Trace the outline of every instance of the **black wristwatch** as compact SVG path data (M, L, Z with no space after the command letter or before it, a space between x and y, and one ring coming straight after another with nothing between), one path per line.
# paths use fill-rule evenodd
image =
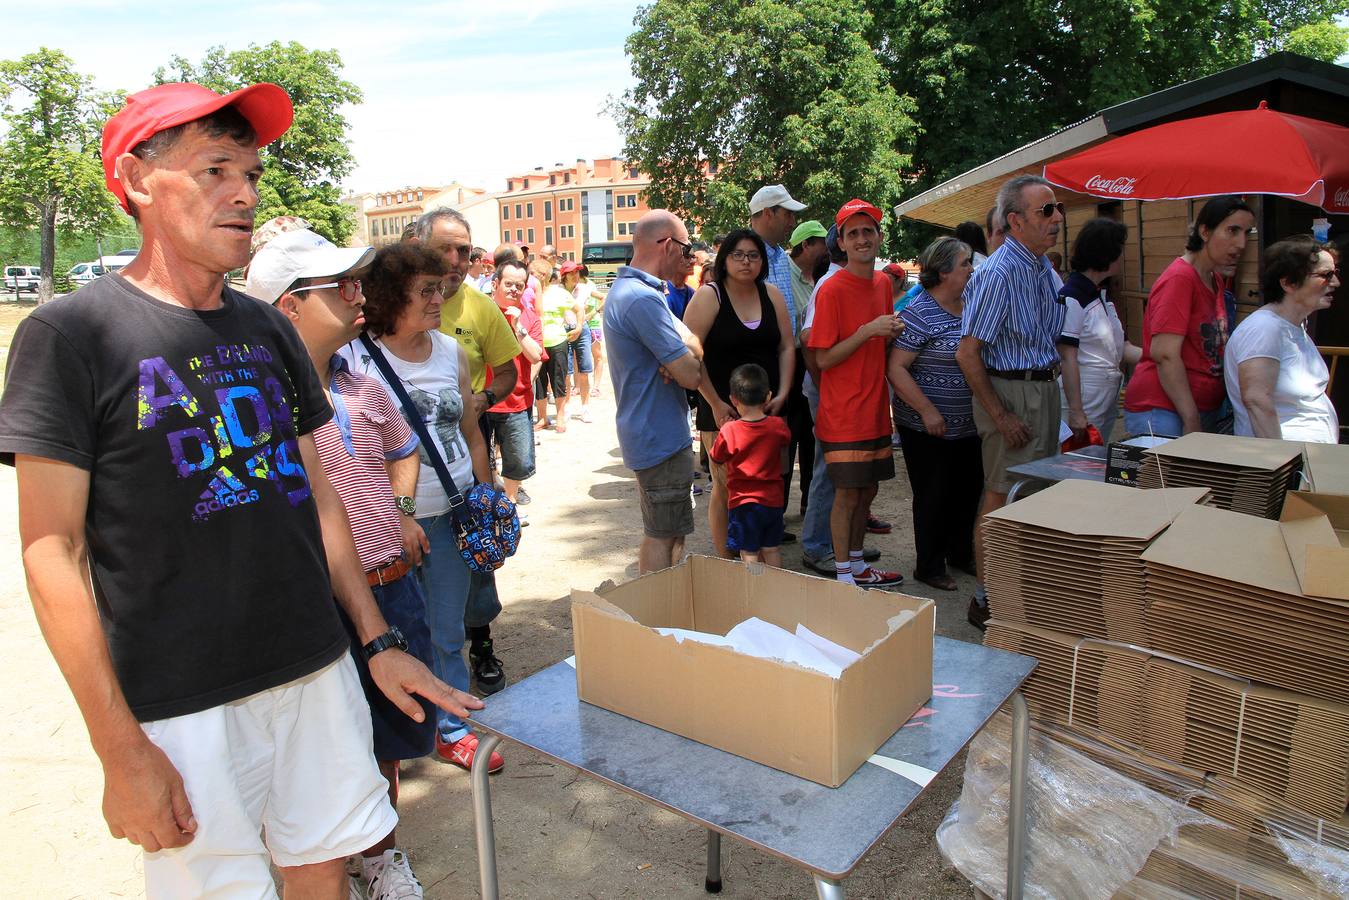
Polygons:
M379 653L390 648L396 648L402 651L406 652L408 648L408 643L401 631L395 626L390 626L389 630L364 646L363 651L367 660Z
M497 398L493 391L489 388L484 388L483 392L487 401L486 406L489 408L495 405L497 401Z
M400 512L410 517L415 517L416 511L416 502L414 497L408 496L394 496L395 503Z

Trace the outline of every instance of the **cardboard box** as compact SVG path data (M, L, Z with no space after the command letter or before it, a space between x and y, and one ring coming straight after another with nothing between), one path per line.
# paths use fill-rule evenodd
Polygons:
M1107 447L1105 482L1112 484L1131 487L1141 487L1139 480L1141 470L1147 457L1146 450L1174 438L1148 435L1142 435L1110 443Z
M596 591L572 590L572 611L579 699L832 788L839 786L931 697L935 606L931 601L899 594L862 589L778 569L695 556L676 566L617 586L608 583ZM799 624L862 655L836 679L792 664L745 655L727 648L662 636L654 628L680 628L722 635L753 615L791 631Z
M1349 496L1317 493L1289 492L1286 497L1280 519L1280 529L1303 594L1349 601Z

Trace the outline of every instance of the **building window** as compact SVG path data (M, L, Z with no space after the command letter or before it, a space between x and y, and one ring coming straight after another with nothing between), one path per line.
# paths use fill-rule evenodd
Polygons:
M574 211L574 198L570 197L558 199L558 210L561 212L565 212Z
M416 198L419 202L423 200L423 191L419 189L416 193Z
M527 231L527 242L531 245L533 245L535 241L535 229L530 227Z
M532 218L534 215L534 208L532 202L528 202L526 205L526 218Z
M507 230L503 230L502 237L503 243L509 243L511 238L510 232L507 228Z
M708 175L716 175L718 171L719 166L716 161L708 161Z
M636 179L640 177L638 168L634 166L628 168L628 177L632 179Z
M371 239L378 237L378 227L377 222L372 220L370 224L370 229Z
M566 239L575 237L575 225L562 225L559 229L560 238Z
M550 174L550 178L549 182L550 186L556 185L556 174Z
M524 178L522 184L522 189L528 189L530 183L528 178Z
M550 245L554 243L553 230L553 226L546 226L544 230L544 243Z
M616 205L618 208L622 208L626 207L627 203L627 195L618 195L616 199Z
M504 220L510 220L510 204L502 204L501 212L502 212L501 218Z
M543 215L544 221L551 221L553 217L552 206L552 200L545 200L543 204Z
M517 242L523 242L523 233L521 229L516 229L515 233Z
M624 222L617 223L617 234L620 236L625 236L629 234L628 223Z
M571 172L564 172L564 183L571 183Z
M519 219L523 217L522 212L522 204L516 203L514 209L515 218Z

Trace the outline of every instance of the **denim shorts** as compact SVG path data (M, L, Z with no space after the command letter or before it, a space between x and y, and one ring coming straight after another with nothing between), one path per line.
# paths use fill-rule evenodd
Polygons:
M419 724L393 704L373 682L361 644L349 619L344 614L342 618L352 640L352 653L369 708L373 727L373 745L375 760L386 761L413 759L425 756L433 750L437 708L426 698L414 697L424 707L425 719ZM401 631L408 643L408 653L431 668L432 664L432 648L425 601L417 578L410 573L395 581L370 588L387 623Z
M756 503L745 503L730 509L728 514L727 545L728 549L736 551L757 552L764 548L775 548L781 545L784 533L784 507L769 507Z
M591 351L592 336L589 327L582 327L576 340L570 342L567 363L567 375L573 375L578 369L581 374L589 374L593 372L594 366L594 361Z
M508 413L487 412L488 430L488 453L490 459L494 445L500 452L502 477L518 481L526 480L535 474L535 449L532 423L528 410Z

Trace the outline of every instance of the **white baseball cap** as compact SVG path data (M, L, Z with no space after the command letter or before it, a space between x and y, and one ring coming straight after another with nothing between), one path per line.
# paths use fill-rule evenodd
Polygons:
M754 215L769 208L780 206L788 210L796 212L806 208L806 204L800 202L793 199L783 184L764 186L754 193L749 204L750 214Z
M375 257L374 247L339 248L321 236L309 230L297 230L283 233L271 239L258 251L249 265L245 291L249 295L269 303L275 303L297 279L336 276L368 267Z

